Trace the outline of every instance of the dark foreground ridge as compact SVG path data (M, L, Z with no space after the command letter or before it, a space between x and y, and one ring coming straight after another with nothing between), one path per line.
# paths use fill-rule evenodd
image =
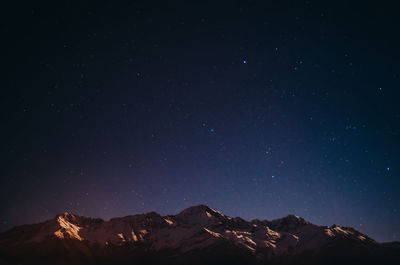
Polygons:
M36 224L19 226L0 234L0 264L155 264L279 264L283 265L296 264L400 264L400 243L396 242L381 244L352 228L339 226L318 226L294 215L271 221L263 220L246 221L238 217L231 218L205 205L200 205L188 208L176 215L162 216L154 212L112 219L108 221L80 216L67 212L47 221Z

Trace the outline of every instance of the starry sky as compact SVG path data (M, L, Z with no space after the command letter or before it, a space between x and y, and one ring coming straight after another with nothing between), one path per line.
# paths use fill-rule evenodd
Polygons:
M400 240L400 140L400 74L398 29L400 22L393 2L366 2L310 1L190 1L183 3L167 1L82 1L24 2L3 7L1 11L1 126L0 231L21 224L43 221L65 211L106 219L151 211L172 215L192 205L206 204L230 216L240 216L246 219L272 219L294 214L320 225L338 224L354 227L379 241Z

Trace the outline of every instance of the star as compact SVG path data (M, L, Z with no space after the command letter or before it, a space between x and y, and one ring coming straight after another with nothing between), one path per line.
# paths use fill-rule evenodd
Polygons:
M243 64L247 64L247 60L243 60Z
M214 128L210 128L209 131L212 133L215 131Z

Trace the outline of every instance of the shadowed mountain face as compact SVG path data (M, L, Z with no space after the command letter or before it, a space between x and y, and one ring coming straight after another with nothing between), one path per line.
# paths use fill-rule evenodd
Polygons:
M398 243L381 244L350 227L332 226L318 226L310 223L300 217L292 215L272 221L262 220L246 221L240 218L231 218L207 206L202 205L189 208L174 216L162 216L154 212L112 219L107 221L79 216L67 212L42 223L16 227L0 235L0 264L204 264L356 264L396 264L400 263Z

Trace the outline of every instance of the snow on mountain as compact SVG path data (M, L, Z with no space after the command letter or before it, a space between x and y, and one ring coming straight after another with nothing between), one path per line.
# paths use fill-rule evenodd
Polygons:
M291 215L271 221L265 220L258 220L246 221L238 217L232 218L204 205L200 205L188 208L176 215L162 216L154 212L110 219L108 222L101 219L78 216L68 212L58 215L54 218L41 223L16 227L0 235L0 253L9 253L34 245L55 245L58 241L63 246L67 246L68 252L78 246L79 251L93 256L90 249L102 249L110 251L120 247L125 251L134 253L149 252L183 254L222 248L228 249L237 248L233 253L245 253L258 259L265 258L277 260L306 253L317 253L323 250L346 246L350 248L354 248L364 253L375 249L381 245L353 228L334 225L330 226L317 226L295 215ZM78 242L81 245L71 244L67 242Z
M111 245L122 245L128 243L146 243L153 249L178 249L183 252L212 245L216 242L226 240L243 247L252 252L260 251L269 251L277 255L281 255L290 252L300 252L329 244L333 240L339 238L349 238L353 240L367 242L374 245L375 241L351 228L335 226L327 227L314 225L297 216L292 215L272 221L263 221L255 220L248 222L240 218L231 218L205 205L200 205L185 209L180 213L174 216L162 216L154 212L112 219L108 221L78 216L67 212L58 216L54 219L36 225L33 231L28 228L23 230L23 240L18 240L19 244L30 242L40 242L50 238L67 239L72 239L102 246ZM11 229L8 234L16 233L16 237L21 238L17 235L20 228ZM1 237L1 244L8 240ZM14 240L14 237L6 237L10 240Z

